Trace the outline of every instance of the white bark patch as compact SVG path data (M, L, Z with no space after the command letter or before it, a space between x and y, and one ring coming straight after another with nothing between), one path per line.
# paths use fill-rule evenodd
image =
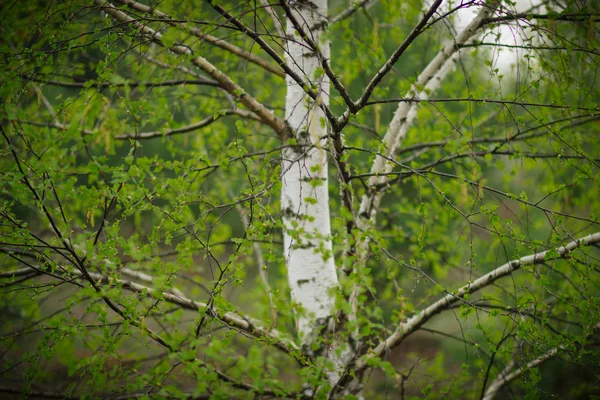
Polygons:
M298 329L301 336L307 338L316 320L330 317L334 301L332 289L338 286L338 282L332 249L328 189L328 169L326 152L322 148L327 131L324 115L314 100L310 99L296 82L287 77L286 118L296 137L298 148L284 150L281 203L284 227L284 253L286 260L289 283L293 300L305 311L298 316ZM292 40L287 41L286 56L288 65L307 82L311 82L319 91L319 101L327 105L330 85L326 76L316 76L320 62L318 57L295 31L292 23L288 21L286 33ZM321 40L320 36L327 10L327 0L313 0L306 6L299 5L295 12L296 20L302 24L304 30L320 47L321 55L329 58L329 41Z

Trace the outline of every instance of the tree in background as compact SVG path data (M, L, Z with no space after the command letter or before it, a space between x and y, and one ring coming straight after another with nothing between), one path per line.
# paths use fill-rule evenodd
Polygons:
M587 398L598 394L599 264L599 167L598 10L595 3L547 1L525 6L507 1L430 2L311 0L273 2L91 0L56 2L10 2L2 5L2 143L0 215L2 392L27 397L66 398L485 398ZM519 55L511 68L505 61L514 50Z

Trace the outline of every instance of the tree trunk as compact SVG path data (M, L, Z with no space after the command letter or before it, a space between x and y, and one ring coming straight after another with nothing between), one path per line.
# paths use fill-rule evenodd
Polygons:
M322 102L327 105L330 85L327 76L318 72L320 63L319 56L301 37L292 21L288 18L286 32L286 61L294 71L320 93L316 102L293 80L287 77L286 118L295 137L296 145L283 151L282 193L281 200L284 228L284 254L293 301L299 306L297 326L304 343L310 341L310 333L315 327L323 324L331 314L334 301L331 289L339 286L332 249L328 191L328 168L326 151L321 147L326 143L327 127L324 114L318 106ZM310 32L311 37L318 46L323 57L330 57L329 40L323 40L321 34L326 26L327 0L313 0L295 4L290 13L303 32Z

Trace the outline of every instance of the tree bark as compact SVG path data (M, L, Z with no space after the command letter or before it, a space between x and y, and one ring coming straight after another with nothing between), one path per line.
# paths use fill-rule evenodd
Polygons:
M316 101L312 100L292 78L287 76L286 119L293 133L297 146L283 150L283 164L281 201L284 229L284 253L292 299L299 307L297 326L304 343L309 341L311 331L326 322L332 311L334 300L332 289L338 286L338 281L332 247L328 191L328 174L327 155L323 147L327 134L327 126L325 116L319 106L328 102L330 80L319 71L320 57L330 57L329 41L323 39L323 30L326 26L327 0L314 0L295 4L291 11L293 17L311 37L319 47L318 52L303 41L289 18L287 22L286 61L289 67L320 91Z

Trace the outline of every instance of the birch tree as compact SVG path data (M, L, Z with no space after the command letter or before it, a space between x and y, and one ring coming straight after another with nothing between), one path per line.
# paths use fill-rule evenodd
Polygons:
M2 65L0 285L2 369L0 392L27 398L467 398L585 398L597 394L600 274L599 171L598 7L594 2L429 1L192 1L76 0L61 2L15 2L2 5Z

